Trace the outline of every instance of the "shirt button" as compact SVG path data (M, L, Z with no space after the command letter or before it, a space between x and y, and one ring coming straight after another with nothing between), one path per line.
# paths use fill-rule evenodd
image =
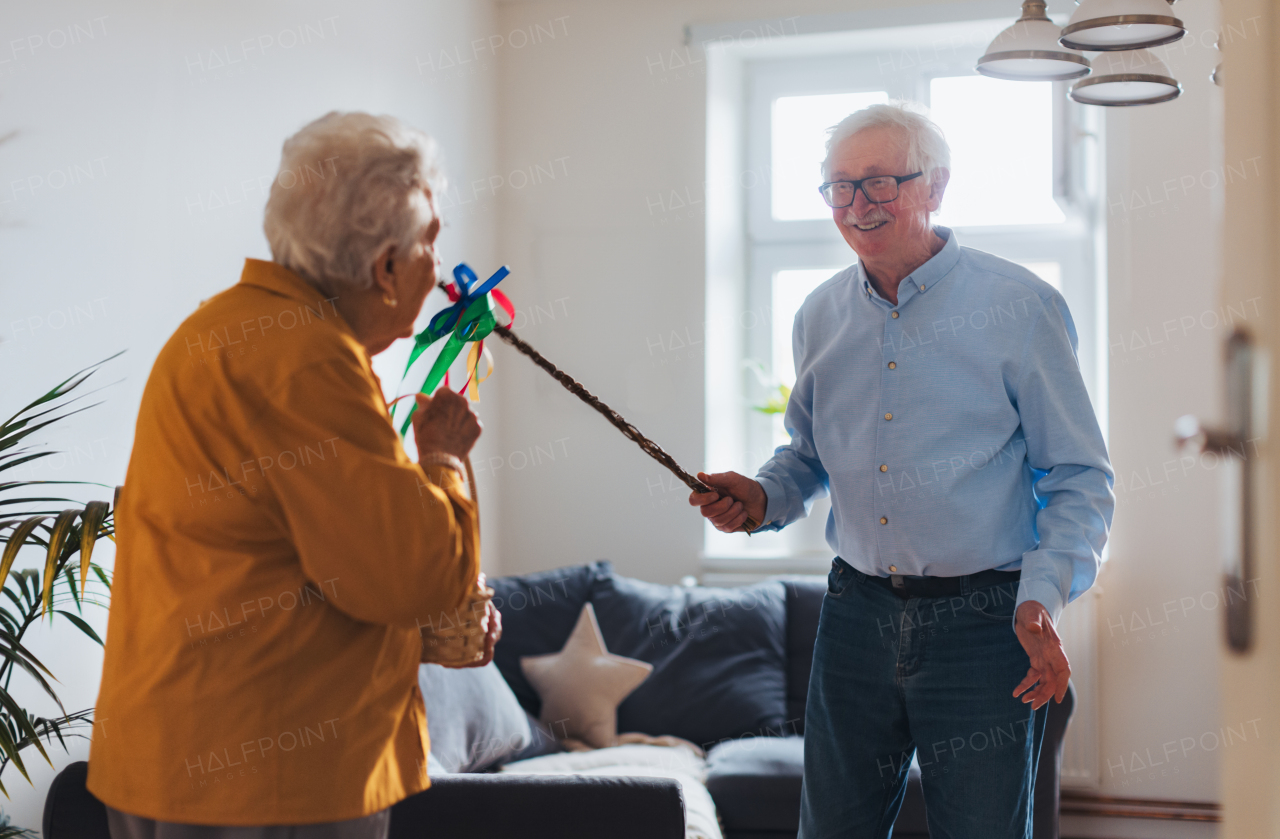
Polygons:
M899 317L899 313L897 311L893 311L891 314L892 319L896 319Z
M883 473L883 472L887 472L888 468L886 464L882 464L879 468L879 471Z
M893 416L892 413L886 413L884 416L884 420L888 421L892 420Z
M879 520L882 525L886 525L888 521L887 517L881 517Z
M926 290L926 286L924 285L920 285L919 288L920 291L923 292Z
M896 369L896 363L891 361L887 365L889 369Z
M896 572L897 570L895 565L890 565L888 569L892 572Z

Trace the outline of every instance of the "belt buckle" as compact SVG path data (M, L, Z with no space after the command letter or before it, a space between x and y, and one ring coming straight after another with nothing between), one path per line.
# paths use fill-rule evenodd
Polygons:
M905 593L905 583L903 577L905 575L894 574L890 576L892 588L898 593Z

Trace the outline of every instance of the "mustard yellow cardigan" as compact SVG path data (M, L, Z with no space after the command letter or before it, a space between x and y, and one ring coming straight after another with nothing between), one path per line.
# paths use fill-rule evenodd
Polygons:
M350 819L376 812L426 787L427 726L416 676L421 650L419 627L448 621L479 574L477 515L451 468L410 462L401 446L367 355L330 300L293 273L274 263L248 259L239 283L202 304L162 348L145 387L117 521L118 542L104 663L89 764L88 788L117 810L158 820L215 825L300 824Z

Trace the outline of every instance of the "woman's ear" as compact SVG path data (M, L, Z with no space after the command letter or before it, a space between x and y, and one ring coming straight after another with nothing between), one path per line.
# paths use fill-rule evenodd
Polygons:
M397 297L397 288L395 270L395 245L390 245L375 258L371 267L374 289L383 295L393 299Z

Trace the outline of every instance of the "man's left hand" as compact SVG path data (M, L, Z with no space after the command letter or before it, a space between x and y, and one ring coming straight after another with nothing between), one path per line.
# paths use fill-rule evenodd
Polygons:
M1015 632L1030 660L1030 668L1026 676L1013 691L1013 697L1022 696L1023 703L1031 703L1034 710L1038 710L1051 698L1060 703L1065 696L1071 671L1062 643L1047 609L1038 601L1025 601L1018 608L1015 619Z

